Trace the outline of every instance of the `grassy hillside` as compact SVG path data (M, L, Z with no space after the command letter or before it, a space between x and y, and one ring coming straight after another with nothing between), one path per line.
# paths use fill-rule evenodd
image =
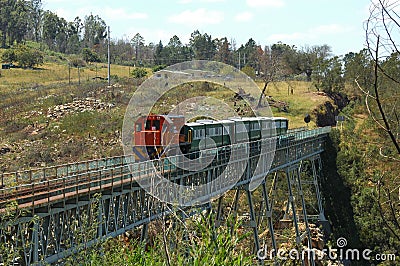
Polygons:
M47 56L47 62L37 69L26 69L16 68L1 70L0 83L0 144L1 154L0 171L13 171L33 167L38 167L74 161L122 154L120 139L123 118L127 104L141 81L129 77L130 67L111 65L112 87L107 87L107 81L92 78L107 76L107 69L105 64L93 64L80 69L80 85L77 68L68 68L67 60L59 55ZM283 103L286 107L285 112L280 106L272 108L274 116L282 116L290 118L290 127L306 126L303 120L305 114L310 113L320 104L328 100L326 96L317 93L310 87L310 83L300 82L282 82L272 84L267 88L268 101ZM172 91L171 95L163 98L155 110L161 113L167 111L169 107L190 96L204 95L220 99L233 106L235 101L233 92L221 86L213 86L205 88L201 85L189 86L185 85ZM266 109L261 108L257 110L258 115L265 115ZM289 85L293 90L293 94L287 90ZM311 122L309 126L315 126L315 122Z

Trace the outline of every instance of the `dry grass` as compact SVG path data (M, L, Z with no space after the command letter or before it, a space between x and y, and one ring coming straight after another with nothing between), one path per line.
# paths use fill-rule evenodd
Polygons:
M56 83L68 83L70 75L71 82L75 83L79 81L79 77L78 68L69 68L67 64L48 63L48 62L35 69L30 69L14 68L5 70L1 70L0 85L0 89L3 90L13 89L16 87L25 87L25 86L38 84L43 85L48 85ZM95 77L107 78L107 64L92 64L80 69L80 78L82 82L90 80ZM131 68L126 66L111 65L111 75L116 75L119 77L128 77Z
M289 82L280 82L270 83L268 86L265 94L272 97L275 101L282 101L289 104L288 112L282 111L275 107L271 107L274 116L278 116L287 117L289 120L289 127L292 128L307 126L303 119L306 114L312 114L313 110L319 105L329 100L328 97L318 93L312 84L308 82L298 81L291 81ZM308 127L316 127L315 121L311 121ZM261 89L265 85L261 82L257 82L257 83ZM291 89L293 89L293 94L291 93Z

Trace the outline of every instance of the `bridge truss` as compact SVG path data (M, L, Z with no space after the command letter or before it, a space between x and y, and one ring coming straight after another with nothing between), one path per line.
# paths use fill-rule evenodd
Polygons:
M13 261L25 265L58 262L78 250L110 237L115 237L133 229L141 228L142 232L141 237L143 241L146 237L149 223L172 213L171 209L165 208L166 205L150 195L136 182L137 178L146 178L150 180L154 177L154 162L150 161L136 163L123 156L43 168L1 174L0 201L1 222L0 227L0 262ZM280 240L276 233L279 223L287 221L295 230L297 245L301 248L304 244L311 249L312 245L309 225L310 221L325 221L321 194L318 183L322 167L320 156L324 149L324 142L331 128L320 128L314 130L296 131L290 132L288 140L283 142L277 141L277 147L271 168L256 169L256 160L267 160L271 154L261 154L241 160L239 155L234 159L238 169L243 162L248 165L240 179L232 188L235 195L231 203L234 215L239 215L239 198L244 194L247 201L246 207L247 225L253 231L254 249L255 255L267 241L270 247L277 250ZM164 165L160 170L167 177L177 183L188 185L197 185L213 179L220 175L226 165L222 162L195 173L188 171L167 172ZM222 184L219 188L210 188L210 193L215 193L214 204L210 202L200 205L204 209L213 210L216 214L215 225L222 224L224 217L224 202L228 199L224 193L221 197L217 192L224 189ZM249 190L250 182L255 173L262 179L261 185L254 191ZM235 172L225 171L226 179ZM283 206L283 211L277 211L277 204ZM88 226L94 224L94 230L87 230ZM183 207L187 212L191 207Z

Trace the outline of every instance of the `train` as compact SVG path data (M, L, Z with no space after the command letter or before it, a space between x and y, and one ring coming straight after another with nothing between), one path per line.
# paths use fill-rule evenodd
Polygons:
M281 117L234 117L221 120L211 120L205 119L192 122L185 122L185 117L182 115L152 115L142 116L137 119L134 126L133 154L136 161L144 161L150 159L155 159L170 155L177 154L178 148L182 154L197 154L201 150L224 147L233 144L244 142L256 143L261 137L266 138L278 137L287 133L289 122L287 118Z

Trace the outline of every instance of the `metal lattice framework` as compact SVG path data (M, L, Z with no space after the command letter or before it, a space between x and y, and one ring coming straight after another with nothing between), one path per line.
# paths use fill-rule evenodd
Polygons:
M27 265L38 262L55 263L82 248L109 237L115 237L135 228L142 228L142 240L146 235L147 225L152 221L168 215L171 211L165 208L165 204L150 195L136 182L136 178L145 178L151 181L154 176L154 162L150 161L136 163L123 156L10 173L1 173L0 204L1 219L0 236L0 262L5 260L5 250L10 260ZM319 154L324 150L323 146L330 127L312 130L292 131L286 141L278 142L271 169L263 168L255 170L258 161L267 161L271 153L261 154L241 160L240 154L236 154L235 163L239 169L242 164L247 166L243 175L233 188L237 192L233 203L234 211L238 211L238 202L241 192L246 195L249 211L249 225L253 231L255 252L261 248L260 241L270 241L273 248L277 248L277 239L274 233L277 219L274 215L275 203L287 201L285 217L293 222L296 234L296 240L299 245L306 236L311 249L311 239L308 224L309 219L325 220L318 183L321 167L321 161ZM182 171L166 171L169 166L162 166L160 172L174 182L185 185L206 183L222 173L226 165L223 160L218 164L212 164L204 170L195 173ZM223 182L219 188L210 188L216 199L216 225L222 218L222 205L225 195L219 196L218 192L224 189ZM253 194L248 185L253 176L264 179L257 190L261 191L262 199L255 204ZM286 179L285 199L279 195L278 179ZM308 203L303 196L305 190L312 192L315 197L314 203ZM302 171L307 168L312 174L310 179L302 177ZM306 225L304 233L299 226L299 220ZM235 171L225 171L226 179ZM212 208L211 202L200 207L204 208ZM311 215L307 213L308 206L312 206ZM94 225L92 230L87 230L89 224ZM267 237L263 234L263 230L268 232ZM14 205L8 206L12 201Z

